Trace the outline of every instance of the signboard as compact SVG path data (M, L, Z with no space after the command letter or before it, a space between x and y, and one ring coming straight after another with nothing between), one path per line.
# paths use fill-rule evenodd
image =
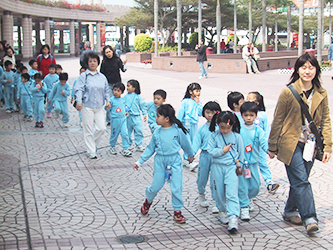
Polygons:
M106 39L106 35L105 37L106 30L105 23L101 23L100 25L101 39L101 47L104 47L105 45Z

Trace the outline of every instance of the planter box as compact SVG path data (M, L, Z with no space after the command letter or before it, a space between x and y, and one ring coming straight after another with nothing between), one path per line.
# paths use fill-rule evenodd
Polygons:
M151 53L142 53L132 52L130 53L126 53L126 58L128 62L139 63L140 63L147 60L151 60Z

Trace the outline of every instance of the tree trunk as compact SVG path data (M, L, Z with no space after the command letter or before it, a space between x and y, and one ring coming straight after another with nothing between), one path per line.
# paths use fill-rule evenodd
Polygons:
M220 0L217 0L216 15L216 21L217 37L217 54L220 54L221 50L220 52L220 44L221 38L220 40L221 32L221 15L220 4Z
M181 49L182 43L182 30L181 13L181 0L177 0L177 24L178 40L178 56L181 56L181 51L182 47Z
M155 40L155 57L158 57L158 0L154 0L154 24Z
M266 0L262 0L262 7L263 11L262 22L262 52L265 52L266 50L266 41L267 37L266 30Z
M278 31L277 18L277 14L276 12L275 19L275 41L274 39L275 43L275 51L278 51Z
M253 1L249 0L249 42L252 43L253 41L252 26L252 2Z
M322 0L318 0L318 26L317 43L317 59L320 66L322 62L322 36L323 32L322 27L323 29L322 20Z
M287 20L287 50L290 50L291 36L291 6L289 3L288 7Z
M198 45L199 43L199 42L202 38L202 4L201 0L198 0Z
M300 0L299 15L299 26L298 43L298 56L301 56L303 53L303 41L304 35L303 36L304 27L303 29L304 21L304 0Z
M237 29L237 9L236 0L234 0L234 54L238 53L237 52L237 37L236 33Z

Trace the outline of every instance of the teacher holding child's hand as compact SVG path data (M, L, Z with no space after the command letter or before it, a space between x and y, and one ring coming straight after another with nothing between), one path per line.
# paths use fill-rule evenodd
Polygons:
M311 185L308 179L317 153L315 149L315 142L320 146L322 139L318 140L314 138L320 137L316 130L321 129L323 138L323 152L322 163L328 162L331 156L332 148L332 136L330 115L327 92L321 85L320 75L321 71L317 59L311 54L307 53L298 58L295 63L294 70L289 82L288 87L283 89L280 95L276 106L269 139L269 150L268 154L272 158L276 155L285 165L290 185L289 196L282 216L284 220L297 225L304 225L308 234L317 231L319 227ZM313 119L314 125L309 123L306 117L307 112ZM299 97L305 105L304 109L301 109L300 103L295 97Z
M86 144L88 156L92 159L97 159L97 147L106 128L106 112L104 108L110 109L110 96L107 78L101 73L97 71L97 68L100 63L100 58L95 52L89 52L86 57L88 68L85 72L81 74L74 88L76 99L76 107L78 111L81 111L84 136L84 140Z

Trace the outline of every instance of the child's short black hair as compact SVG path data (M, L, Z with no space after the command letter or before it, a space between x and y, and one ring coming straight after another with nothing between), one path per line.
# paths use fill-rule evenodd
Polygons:
M37 61L35 59L31 59L29 62L29 64L32 68L32 65Z
M125 85L123 83L119 82L117 83L113 86L113 89L116 88L120 89L123 94L125 90Z
M50 64L48 68L48 69L52 68L56 69L56 65L54 64Z
M21 76L21 78L23 78L29 81L30 79L30 75L27 73L23 73Z
M236 91L232 91L228 93L227 99L228 107L232 110L234 110L234 108L233 104L239 105L239 101L242 99L244 99L244 97L242 93Z
M61 65L60 64L56 64L55 67L56 71L57 69L61 69L62 70L63 69Z
M134 87L136 95L137 94L141 94L141 91L139 82L136 80L132 79L127 82Z
M5 60L4 66L7 67L10 65L14 65L13 64L11 61L7 60L6 62Z
M214 101L210 101L206 103L203 108L202 112L202 116L205 117L205 110L217 111L222 112L220 105L216 102Z
M252 102L245 102L241 105L240 110L241 114L242 114L248 111L257 114L257 113L259 109L258 105L256 103Z
M36 79L41 79L42 81L43 77L40 73L36 73L33 77L36 81Z
M26 68L22 63L20 66L20 70L22 73L23 70L27 70L27 66Z
M68 73L63 72L65 73L60 73L59 76L59 80L66 80L67 82L68 78Z
M155 95L159 95L164 99L166 99L167 94L166 91L162 90L163 89L159 89L157 90L153 93L154 97Z

